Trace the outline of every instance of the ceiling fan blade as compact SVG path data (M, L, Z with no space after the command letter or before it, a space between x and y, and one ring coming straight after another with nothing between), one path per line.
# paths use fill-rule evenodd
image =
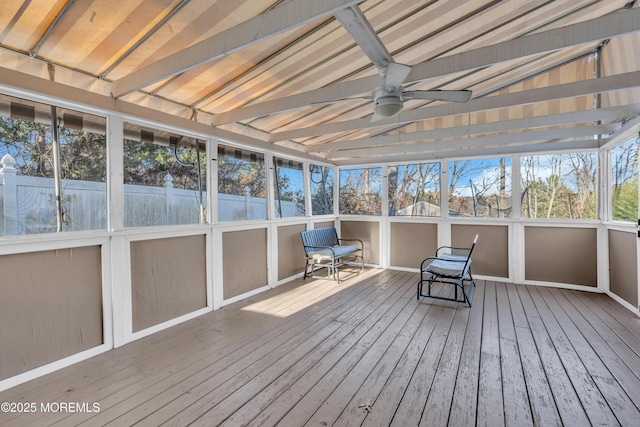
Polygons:
M334 12L335 17L369 58L375 66L380 69L384 67L393 60L390 54L367 19L357 5L354 5Z
M384 84L387 89L391 92L395 91L400 87L411 71L412 67L407 65L391 62L386 66L386 70L384 76Z
M417 91L407 91L402 94L402 100L409 100L416 99L423 100L449 101L452 102L467 102L470 98L473 92L466 90L419 90Z
M355 100L371 100L374 98L370 95L368 96L352 97L338 98L330 100L321 101L313 102L308 105L312 106L319 106L328 105L340 102Z
M374 113L371 118L370 121L372 123L379 121L385 118L374 111Z

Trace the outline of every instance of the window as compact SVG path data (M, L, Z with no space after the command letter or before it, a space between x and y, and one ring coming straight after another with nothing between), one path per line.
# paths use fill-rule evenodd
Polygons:
M592 152L521 157L521 201L523 218L570 219L596 219L597 153Z
M204 222L205 190L205 149L203 141L161 131L145 129L125 123L124 158L124 225L130 227L193 224Z
M264 158L263 154L226 146L218 145L218 221L232 221L262 219L267 219L266 186L266 180Z
M305 199L303 169L303 163L274 157L274 205L276 218L305 216Z
M612 178L612 219L615 220L636 222L638 217L638 152L640 144L640 136L622 144L611 150Z
M448 207L450 216L463 217L504 218L511 216L511 158L492 158L486 159L451 161L448 164L448 172L449 198Z
M389 202L389 216L440 216L440 163L422 163L417 164L390 166L388 174Z
M334 169L330 167L319 166L311 164L310 167L310 181L311 193L312 215L325 215L333 213L333 179Z
M106 122L105 118L66 109L0 95L0 235L5 236L56 232L107 229L106 191Z
M381 167L366 167L368 168L348 169L340 169L340 176L339 199L340 214L357 215L381 215L381 194L382 196L381 183L382 176Z

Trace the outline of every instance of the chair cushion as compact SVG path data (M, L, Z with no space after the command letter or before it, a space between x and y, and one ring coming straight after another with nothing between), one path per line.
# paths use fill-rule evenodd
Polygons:
M335 254L335 258L338 259L356 252L360 250L360 248L356 246L333 246L332 249ZM333 254L330 249L321 249L319 250L314 250L309 252L309 256L317 261L326 260L332 260Z
M456 278L460 278L464 273L465 279L469 278L468 271L462 271L465 267L466 256L463 261L457 260L449 260L441 258L436 259L430 264L426 267L425 271L441 276ZM470 264L472 260L469 260L469 264L467 264L467 268Z

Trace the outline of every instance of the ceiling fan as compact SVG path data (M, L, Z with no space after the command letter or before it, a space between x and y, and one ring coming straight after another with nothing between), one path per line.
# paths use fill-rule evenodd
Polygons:
M411 71L411 66L395 62L386 48L357 5L353 5L334 13L336 18L352 37L365 53L378 68L383 81L382 86L375 88L370 96L355 98L346 98L328 102L333 102L348 99L373 99L374 103L372 122L398 115L404 107L404 101L416 99L421 100L435 100L455 102L468 102L473 92L466 90L425 90L405 91L402 85Z

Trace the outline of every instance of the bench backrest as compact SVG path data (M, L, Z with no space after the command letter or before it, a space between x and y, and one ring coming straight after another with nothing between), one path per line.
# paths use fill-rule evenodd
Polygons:
M330 246L331 247L339 245L336 228L320 228L318 229L312 229L301 232L301 236L306 255L314 251L314 247Z

